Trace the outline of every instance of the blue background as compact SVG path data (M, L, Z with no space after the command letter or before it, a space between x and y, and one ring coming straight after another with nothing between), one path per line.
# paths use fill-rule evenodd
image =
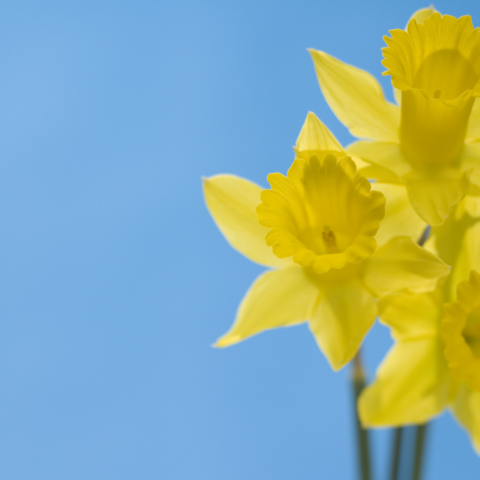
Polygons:
M241 297L261 269L231 249L216 229L203 204L200 177L228 171L264 184L269 171L285 172L293 159L292 148L308 110L315 112L345 144L352 140L322 99L307 48L318 48L380 76L382 37L390 28L403 27L414 10L426 6L415 2L294 1L120 1L26 2L19 0L0 3L0 477L4 479L211 479L355 479L351 394L347 369L333 374L305 326L269 332L222 351L209 346L229 328ZM468 438L447 414L432 424L427 455L426 479L476 478L480 473L480 459L474 454ZM391 343L387 329L377 325L366 340L365 355L370 376ZM376 476L385 475L391 438L387 430L375 432ZM476 1L436 2L442 13L471 14L476 25L480 23L480 7ZM381 79L390 99L389 78Z

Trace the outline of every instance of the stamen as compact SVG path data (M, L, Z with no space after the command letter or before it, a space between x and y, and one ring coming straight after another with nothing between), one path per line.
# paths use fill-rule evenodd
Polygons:
M325 225L324 227L323 225L322 238L323 242L328 252L329 251L336 251L338 250L337 245L336 238L334 233L330 228L329 226Z

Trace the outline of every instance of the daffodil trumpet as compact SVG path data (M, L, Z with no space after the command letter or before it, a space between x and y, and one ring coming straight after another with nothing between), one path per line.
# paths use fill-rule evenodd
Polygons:
M480 31L473 28L470 16L458 18L424 10L409 21L406 30L398 29L390 31L391 37L384 37L387 47L383 48L385 75L391 76L399 106L386 101L378 82L366 72L345 64L323 52L310 50L320 86L328 103L337 116L359 140L346 148L351 155L359 157L370 164L367 175L380 181L397 182L405 185L412 207L428 225L438 225L444 222L450 208L467 195L480 195L480 106L476 100L480 93Z

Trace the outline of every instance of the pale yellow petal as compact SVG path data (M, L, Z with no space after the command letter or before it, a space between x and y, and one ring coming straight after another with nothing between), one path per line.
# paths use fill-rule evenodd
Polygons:
M475 99L470 115L469 121L467 129L466 138L467 142L474 142L480 140L480 99Z
M360 418L364 426L371 427L398 426L410 424L423 423L442 412L447 406L453 395L453 384L450 378L449 370L443 357L443 347L438 338L427 338L407 341L395 345L390 351L378 370L376 380L364 390L359 399L358 405Z
M322 286L318 304L312 316L309 326L320 348L325 355L334 370L340 369L351 360L358 350L364 337L373 324L377 313L376 305L373 298L365 289L357 279L335 283Z
M418 10L410 17L409 22L407 22L407 26L410 21L410 20L415 19L417 23L422 24L423 24L425 19L429 17L434 13L438 11L433 7L433 5L428 6L430 7L420 9Z
M453 414L460 423L467 431L470 435L473 446L479 456L480 454L480 392L473 392L464 385L462 385L451 406Z
M296 143L294 149L297 158L302 158L308 161L312 155L316 155L319 159L323 159L327 154L332 153L339 157L345 156L346 154L342 146L330 131L313 113L309 112ZM398 181L397 176L382 167L368 163L356 156L352 157L357 167L357 171L368 178L380 179L384 181Z
M424 338L437 338L440 330L440 324L443 314L441 298L438 302L438 294L434 293L414 294L406 292L398 292L386 296L379 300L378 305L380 321L391 328L392 336L399 341Z
M464 171L468 172L468 176L470 183L476 186L476 192L469 190L469 195L473 194L480 197L480 142L475 143L469 143L465 144L464 148L461 154L459 159L459 163Z
M291 259L281 259L274 255L271 248L267 246L265 239L268 229L260 225L257 219L256 208L260 201L261 187L245 179L231 175L219 175L204 179L203 184L206 205L216 224L231 246L251 260L260 264L271 267L281 268L292 264Z
M229 332L220 338L214 346L225 347L241 341L262 331L274 328L296 325L307 320L313 309L319 292L317 286L309 280L301 267L295 266L289 268L263 273L252 285L240 305L233 325Z
M407 236L414 241L418 241L426 227L426 224L418 216L409 203L405 187L401 185L397 185L381 183L373 183L372 188L383 193L386 199L386 206L385 217L381 223L376 238L378 246L382 246L395 236Z
M458 283L467 279L472 268L480 271L480 228L480 199L473 197L465 197L454 209L442 225L431 229L430 237L424 247L433 252L453 268L447 280L446 290L447 296L446 301L453 301L456 297L456 287Z
M417 293L422 293L434 290L441 283L450 272L450 268L443 262L431 253L419 246L407 237L396 237L380 248L369 258L364 263L363 281L378 297L404 289Z
M367 162L374 164L392 172L392 180L400 181L400 177L408 173L412 168L404 156L398 143L376 142L359 141L353 143L347 147L347 152L352 155L358 156ZM384 180L380 178L374 178L378 180Z
M330 153L345 155L344 149L330 131L318 118L314 113L309 112L296 142L295 151L298 158L304 158L305 160L309 160L311 155L319 155L319 153Z
M412 206L420 217L429 225L434 226L442 224L447 216L449 209L463 199L467 192L469 185L468 175L464 172L452 169L446 169L434 174L425 174L418 172L411 172L403 177L405 181L410 202Z
M357 68L344 63L320 51L310 50L313 59L318 80L324 96L331 109L339 119L349 130L352 135L361 138L383 141L397 141L400 121L400 110L397 106L387 102L380 86L376 79L368 73Z

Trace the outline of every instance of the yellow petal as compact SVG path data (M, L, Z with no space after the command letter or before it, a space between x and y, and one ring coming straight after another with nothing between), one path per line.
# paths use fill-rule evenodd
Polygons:
M478 455L480 455L480 393L471 391L467 386L462 385L451 407L454 414L457 419L470 435L472 443Z
M318 288L314 283L310 281L301 267L295 266L288 268L264 273L255 281L240 304L234 324L230 330L216 342L215 347L225 347L241 341L264 330L280 327L296 325L307 320L311 313L319 293Z
M420 247L407 237L396 237L380 248L365 262L363 277L364 282L377 296L381 296L404 289L417 293L421 293L434 290L445 278L451 269L431 253Z
M359 263L375 251L376 243L374 238L384 214L385 200L382 194L371 190L370 184L366 178L356 173L356 166L349 157L344 157L339 160L329 153L321 162L317 156L313 156L307 161L299 158L295 160L286 177L280 174L270 174L267 178L273 189L262 191L262 202L256 210L260 224L271 229L265 239L279 258L293 257L294 262L304 267L312 267L319 275L332 269L340 269L351 263Z
M437 12L437 11L431 4L429 7L420 9L415 12L414 13L410 18L408 23L413 19L415 19L417 23L422 24L424 23L425 19L429 17L433 14Z
M323 160L326 155L331 153L338 157L342 157L346 155L343 148L335 137L329 130L313 113L309 112L296 143L294 148L297 158L308 160L314 155ZM387 181L395 181L395 175L392 176L389 171L368 163L357 157L351 157L357 167L357 171L367 178L381 178Z
M439 414L448 404L454 394L454 386L450 378L449 370L443 357L442 345L438 338L427 338L400 342L393 347L377 371L377 377L374 383L367 387L360 396L358 404L359 414L363 425L367 427L394 426L417 423L424 423L434 416Z
M309 112L297 140L295 150L297 157L307 160L313 155L332 153L340 155L342 157L346 155L341 145L327 127L311 112Z
M344 282L340 282L322 286L318 304L312 316L309 326L320 348L325 355L334 370L340 369L351 360L358 350L364 337L374 323L377 311L373 297L369 294L357 279Z
M405 181L408 195L411 205L420 217L429 225L434 226L442 224L446 217L450 208L464 198L467 192L469 185L467 173L452 169L444 169L438 172L425 174L418 171L411 172L403 177Z
M392 335L396 340L401 341L423 338L438 338L440 327L440 323L443 316L441 297L439 302L436 293L415 294L403 292L398 292L386 296L379 300L378 305L380 321L392 329Z
M283 267L293 264L288 258L283 260L275 256L265 242L265 237L269 230L259 224L256 214L256 208L260 201L261 187L245 179L231 175L219 175L204 179L203 186L206 205L216 224L231 246L254 262L271 267Z
M442 336L445 346L444 354L454 378L460 382L466 382L470 389L480 392L480 274L472 269L469 279L458 284L457 289L457 301L444 305L445 317L442 323Z
M394 176L391 178L399 182L399 178L411 171L411 167L402 152L399 144L395 143L358 141L348 146L346 151L350 154L355 155L368 162L372 163L392 172ZM380 180L380 179L374 177L375 179Z
M480 199L473 197L465 197L450 213L446 221L440 226L431 229L430 236L424 247L435 254L447 264L452 266L452 271L446 282L445 289L447 297L444 301L453 301L456 297L456 286L460 282L468 279L469 274L472 269L480 271L480 237Z
M474 142L480 140L480 100L475 99L472 109L467 129L466 138L466 142Z
M381 183L374 183L372 186L373 189L381 192L386 197L386 206L385 217L381 223L376 238L378 246L382 246L395 236L407 236L414 241L418 241L426 227L426 225L418 216L409 203L405 187L401 185L397 185Z
M468 173L468 177L471 184L473 184L477 187L477 191L476 196L480 196L478 192L478 187L480 187L480 141L475 143L467 143L464 147L459 159L460 168ZM472 194L470 191L469 193L471 196Z
M398 137L398 132L400 120L400 111L398 107L386 101L379 83L369 73L344 63L320 51L310 50L313 59L318 80L324 96L331 109L339 119L349 130L352 135L361 138L383 141L396 141Z

